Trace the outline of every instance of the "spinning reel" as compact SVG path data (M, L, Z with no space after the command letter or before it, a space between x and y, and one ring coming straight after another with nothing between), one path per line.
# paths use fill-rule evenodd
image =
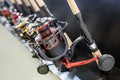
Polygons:
M74 0L67 0L68 3L73 13L79 22L80 23L80 27L82 30L85 36L82 35L76 39L73 43L70 41L69 37L64 35L63 32L60 31L59 35L61 35L63 39L64 40L60 40L57 35L55 37L54 35L56 34L52 35L52 30L51 32L50 30L51 29L47 27L50 22L46 23L48 25L44 25L40 27L37 29L41 31L39 32L43 32L44 36L47 36L45 37L40 36L39 43L41 45L39 49L39 53L40 55L43 59L53 61L53 62L56 66L61 68L62 70L63 65L67 68L69 69L70 68L83 65L90 63L94 61L96 61L97 64L100 70L107 71L111 70L113 67L115 63L115 62L114 58L110 55L106 54L102 55L100 51L97 47L95 42L92 38L91 34L90 33L86 27L86 26L83 20L82 19L81 13L80 12ZM69 62L71 61L71 57L73 57L74 49L77 43L78 43L82 40L84 39L87 40L87 44L91 51L92 51L93 56L94 57L90 59L77 62ZM43 9L48 15L49 16L51 16L51 14L47 7L43 1L44 0L36 0L36 1L42 10ZM60 44L58 44L56 46L56 41L57 39ZM43 28L41 27L45 28L45 30L40 28ZM68 44L71 44L71 46L68 46ZM51 35L54 36L52 38ZM59 33L59 28L58 31ZM63 43L64 45L61 44ZM52 48L51 46L52 44ZM53 18L53 15L52 16ZM68 43L69 42L71 43Z
M42 59L52 61L59 59L64 56L67 52L68 48L68 44L66 39L62 31L63 31L63 30L67 25L67 23L66 22L62 22L58 21L54 18L50 17L43 17L45 18L41 18L40 21L36 26L37 26L36 30L36 34L37 32L38 34L35 39L35 41L39 44L39 48L37 49L39 49L39 53L42 58ZM60 24L65 24L64 27L61 27Z
M4 8L0 11L2 16L6 17L8 21L9 21L11 25L13 25L17 22L16 21L20 15L20 13L18 12L15 11L17 10L10 8L9 9L6 7L2 7Z
M15 28L16 33L22 38L26 40L33 40L35 35L35 31L33 29L33 25L36 18L36 14L32 14L34 15L30 15L27 17L26 18L20 17L17 21Z

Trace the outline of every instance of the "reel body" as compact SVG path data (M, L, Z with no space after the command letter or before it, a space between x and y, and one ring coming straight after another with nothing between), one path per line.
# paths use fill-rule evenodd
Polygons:
M37 49L38 47L38 54L43 60L52 61L53 61L54 65L58 68L62 69L62 67L61 58L67 55L68 48L68 44L66 39L62 31L65 27L66 27L67 23L63 23L65 24L64 27L60 27L62 26L59 24L57 23L59 23L55 18L49 17L43 17L45 18L41 18L37 21L36 22L36 28L35 30L38 35L35 38L36 44L38 45Z
M39 45L39 46L42 50L40 51L43 51L44 55L50 58L54 58L57 57L64 53L65 49L65 45L67 44L64 44L64 41L62 35L60 34L61 30L59 29L60 25L59 28L56 23L54 18L52 18L48 17L48 19L46 16L45 18L41 18L41 21L36 25L37 27L36 26L36 31L38 34L35 39L35 40ZM43 58L43 59L47 60L51 60L44 57ZM59 57L58 59L60 59ZM52 59L54 60L56 59Z

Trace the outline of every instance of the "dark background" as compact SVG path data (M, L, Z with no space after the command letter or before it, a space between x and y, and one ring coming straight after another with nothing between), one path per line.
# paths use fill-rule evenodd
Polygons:
M75 0L77 4L78 5L83 17L84 21L88 26L87 28L89 29L99 48L102 52L103 54L108 53L106 54L110 54L114 56L116 60L116 63L117 67L120 67L120 63L119 65L120 59L120 0ZM65 30L68 34L72 40L73 40L79 36L81 32L79 26L68 5L66 0L43 0L45 1L47 5L50 10L54 15L56 17L60 20L65 21L67 21L69 24L67 28Z

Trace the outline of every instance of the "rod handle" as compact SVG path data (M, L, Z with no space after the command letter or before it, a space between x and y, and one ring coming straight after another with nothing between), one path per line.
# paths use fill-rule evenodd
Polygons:
M79 13L80 12L78 7L77 6L77 5L74 0L67 0L69 7L70 5L70 9L71 9L73 14L75 15Z
M36 0L36 1L40 7L43 7L45 4L43 0Z
M17 0L15 1L19 4L17 5L21 5L22 3L22 1L21 0Z
M33 8L35 11L36 12L40 11L39 7L37 5L34 0L30 0L30 2L33 7Z
M70 46L71 48L72 42L68 35L66 34L68 33L64 33L65 36L67 40L69 48Z
M29 1L27 0L23 0L23 1L28 8L30 5Z

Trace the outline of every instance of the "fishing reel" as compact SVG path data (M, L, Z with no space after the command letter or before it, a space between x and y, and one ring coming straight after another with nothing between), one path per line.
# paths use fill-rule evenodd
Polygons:
M36 15L34 14L32 15L27 16L29 17L22 18L24 17L19 17L19 19L18 19L15 27L14 28L15 30L18 35L19 36L23 39L28 40L32 40L35 38L33 36L35 35L35 31L33 29L34 22L36 19Z
M67 52L68 48L68 44L66 39L65 36L62 31L63 31L63 30L67 25L67 23L66 22L62 22L58 21L54 18L50 17L43 17L45 18L40 18L37 23L36 26L36 33L38 34L35 38L35 40L38 45L39 56L43 59L45 60L52 61L57 60L63 57ZM57 23L64 24L64 27L62 27Z
M10 24L13 25L17 22L16 21L20 15L20 13L15 11L17 10L15 9L4 7L3 7L0 12L2 16L6 17Z
M64 71L65 68L69 70L69 69L79 66L85 65L90 63L93 62L97 61L98 66L100 70L107 71L111 70L113 67L115 62L114 58L110 55L106 54L102 55L96 54L98 55L94 54L96 55L92 58L86 60L74 62L70 62L73 61L72 59L74 52L75 47L78 43L84 39L85 41L86 39L86 38L82 36L81 36L74 40L70 47L69 45L68 47L69 42L67 38L62 31L63 30L60 25L59 27L58 25L54 19L50 18L42 18L39 24L37 24L36 30L38 34L35 39L36 43L37 41L38 47L39 55L42 59L50 61L53 61L54 65L61 71ZM90 48L91 49L95 50L96 46L95 43L91 45L88 45ZM40 65L39 69L39 71L41 67ZM97 52L99 53L99 49Z

